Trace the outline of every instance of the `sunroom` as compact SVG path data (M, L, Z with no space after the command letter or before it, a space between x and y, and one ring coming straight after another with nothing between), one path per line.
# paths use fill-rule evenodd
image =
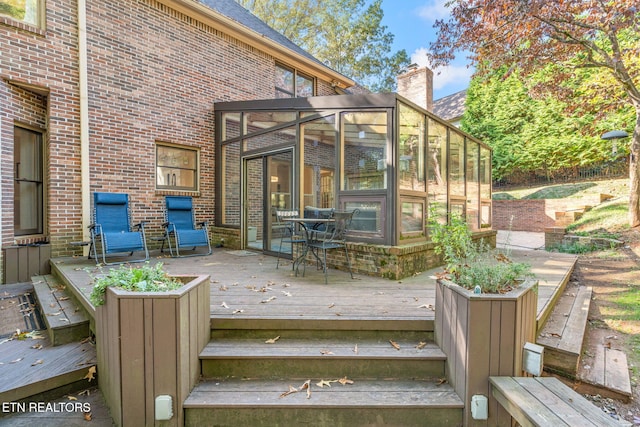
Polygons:
M357 210L349 230L349 251L352 255L351 264L360 273L396 278L405 277L438 264L428 233L429 214L444 222L448 212L456 212L465 216L475 236L495 244L495 232L491 232L491 150L481 142L397 94L346 95L216 103L216 221L213 238L229 247L258 250L268 254L291 257L292 248L280 245L274 209L297 209L302 213L310 209ZM342 268L344 263L337 256L330 261L333 267Z

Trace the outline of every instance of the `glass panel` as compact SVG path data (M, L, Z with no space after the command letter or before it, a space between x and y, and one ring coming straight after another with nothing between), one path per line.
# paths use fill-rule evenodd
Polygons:
M259 158L247 160L245 164L246 196L246 221L247 229L245 234L247 247L259 249L263 249L263 222L264 220L263 213L265 209L264 162L264 158L260 157Z
M275 86L276 89L275 94L276 98L289 98L294 96L294 71L277 65L276 67Z
M335 208L335 188L336 142L335 115L314 120L301 125L301 138L304 143L304 170L302 184L304 198L302 206L311 206L323 208Z
M399 104L399 153L398 166L399 186L401 190L426 191L425 182L425 140L424 136L425 120L425 116L417 111L403 104Z
M455 205L457 210L461 206L464 213L465 195L465 175L464 137L451 129L450 134L449 151L449 160L450 164L449 175L449 202L452 212Z
M440 223L446 222L447 216L447 133L446 126L429 118L428 125L428 144L429 155L427 161L428 198L430 209L430 214L435 214Z
M477 231L479 228L479 150L479 144L471 140L467 140L466 186L467 204L467 223L472 231Z
M244 118L244 133L245 135L269 129L270 128L282 125L296 120L296 112L289 112L259 111L255 112L245 113Z
M295 144L296 138L296 127L290 127L259 135L251 138L243 139L243 147L244 151L256 150L281 145L291 145Z
M344 209L348 211L358 209L359 212L354 216L349 230L353 232L375 233L377 237L383 235L384 223L382 212L383 212L383 201L374 201L368 200L366 201L348 201L344 202Z
M403 201L401 205L401 228L402 234L415 233L423 233L424 215L424 203L420 202L411 202Z
M352 113L342 113L343 163L343 190L364 190L383 189L387 188L387 112L354 112Z
M480 175L480 188L481 210L480 218L481 228L491 228L491 212L492 208L491 195L491 153L489 149L484 147L480 147L480 165L479 169Z
M157 144L157 188L185 189L193 191L197 190L197 150L161 145Z
M18 21L24 22L28 24L35 25L39 25L39 11L40 9L39 4L41 0L13 0L11 1L0 1L0 16L7 16Z
M222 146L221 169L223 171L221 187L222 191L222 217L221 221L223 225L240 226L240 210L241 206L240 195L240 176L240 142L235 142L228 144Z
M313 83L313 79L302 75L298 74L296 78L296 97L309 97L314 95L313 87L314 87Z
M14 199L14 235L40 234L43 232L43 170L42 133L16 127L14 131L14 160L15 164Z
M240 136L240 113L222 113L222 123L221 140L223 141L234 138Z

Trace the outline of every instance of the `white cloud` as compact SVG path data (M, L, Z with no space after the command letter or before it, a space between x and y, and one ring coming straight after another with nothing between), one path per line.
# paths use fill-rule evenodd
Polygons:
M447 18L450 13L450 9L445 6L448 0L430 0L423 6L418 9L418 15L423 19L428 22L435 22L436 19L440 19Z
M433 82L434 90L439 90L451 85L461 86L459 85L464 82L464 87L468 86L468 84L474 71L474 69L465 65L451 65L434 69L430 64L427 55L427 49L423 47L418 49L411 54L411 62L415 63L419 66L426 66L432 69L434 73Z

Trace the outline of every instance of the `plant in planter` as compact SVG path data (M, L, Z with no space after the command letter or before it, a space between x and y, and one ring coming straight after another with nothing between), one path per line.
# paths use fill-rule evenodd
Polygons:
M174 277L170 276L162 269L163 264L159 263L153 266L146 263L141 267L133 267L125 265L110 270L107 275L100 277L95 280L93 289L89 299L95 308L105 303L105 295L107 287L115 287L124 290L136 292L164 292L178 289L185 284Z
M443 256L447 278L458 285L470 290L474 290L489 293L504 293L516 287L526 279L534 277L528 264L512 262L508 253L490 251L484 243L475 244L472 239L472 234L463 218L458 214L453 213L449 223L441 224L434 219L430 221L431 240L435 243L435 252Z
M95 279L94 286L90 299L95 308L95 327L97 358L99 374L98 382L116 425L158 425L154 409L156 396L170 396L173 401L173 416L163 417L162 425L178 427L184 425L183 402L200 378L199 355L210 339L210 280L208 275L168 275L159 262L154 267L148 264L135 268L125 265L110 270L105 276Z
M463 425L474 425L471 410L472 396L481 395L488 397L490 407L495 409L489 413L488 425L511 426L511 418L490 393L489 376L521 376L523 347L526 342L534 342L536 336L537 282L532 277L529 264L512 262L506 253L487 250L486 245L474 244L471 233L463 218L453 213L449 224L430 223L431 238L435 245L436 253L441 254L445 262L446 273L438 278L436 285L434 332L435 340L447 357L446 363L449 382L465 403Z

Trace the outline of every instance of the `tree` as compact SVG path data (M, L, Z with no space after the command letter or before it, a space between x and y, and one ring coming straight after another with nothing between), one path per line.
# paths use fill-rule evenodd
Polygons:
M574 105L587 105L590 101L590 95L572 90L570 81L580 69L600 69L609 71L609 84L594 84L592 93L611 101L602 110L620 109L622 101L632 105L635 111L635 120L631 142L629 222L632 227L640 226L640 63L640 11L636 0L451 0L451 18L437 21L438 39L430 45L430 60L434 67L448 64L458 51L468 51L470 59L483 70L505 65L519 70L525 78L549 64L564 64L559 67L550 67L552 74L545 85L537 87L538 94L547 92L570 99Z
M364 0L236 0L242 5L269 25L306 50L328 66L349 77L373 91L394 91L396 83L395 77L409 64L410 60L405 50L392 53L391 47L394 37L381 22L383 15L381 4L382 0L373 0L367 7Z

